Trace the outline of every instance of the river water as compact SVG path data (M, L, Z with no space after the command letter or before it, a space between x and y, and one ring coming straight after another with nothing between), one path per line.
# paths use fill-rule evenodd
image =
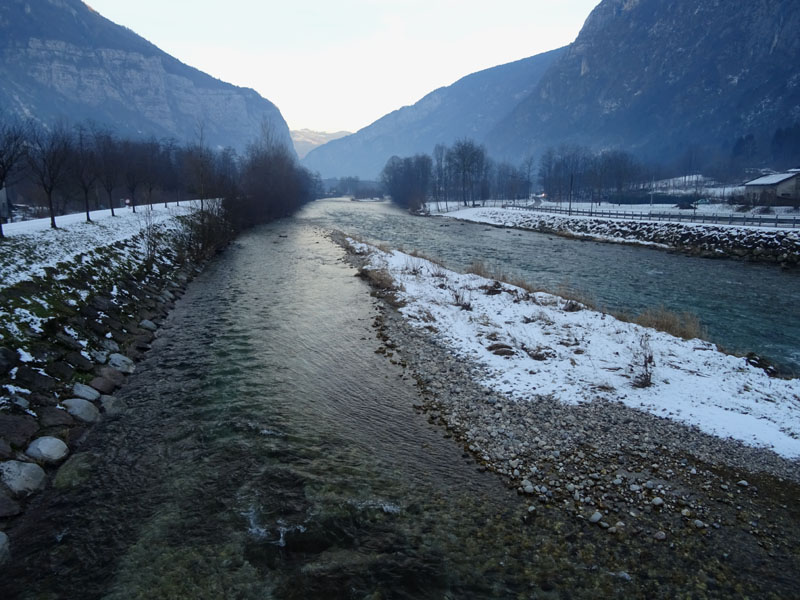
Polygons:
M690 311L698 316L712 340L731 352L755 352L775 363L785 371L800 374L800 274L770 265L749 264L730 260L714 260L687 256L644 247L574 240L541 233L500 228L442 218L413 217L388 203L362 203L335 199L315 202L301 213L300 218L306 221L352 233L370 240L409 250L417 249L457 269L467 269L474 261L481 261L492 270L518 277L538 287L553 290L566 289L589 298L602 308L636 314L645 309L662 305L674 311Z
M566 276L554 265L542 271L556 282L593 269L574 257L615 248L429 219L412 219L388 206L324 202L307 207L298 217L246 233L195 280L159 332L153 347L118 395L130 406L126 415L95 425L52 487L40 494L10 530L13 557L0 574L0 597L32 599L71 598L201 598L360 599L624 597L630 593L669 596L667 581L684 581L678 575L692 568L692 556L650 556L633 546L609 544L606 532L552 512L532 520L524 502L492 475L482 473L462 449L413 409L418 392L402 368L381 355L372 324L381 310L320 226L344 225L369 237L396 243L390 232L404 226L409 236L401 245L420 248L461 264L530 255L530 265L540 264L543 254L559 257ZM656 269L664 262L693 260L644 251ZM620 272L612 257L607 253L606 279ZM730 269L727 263L707 262L705 270ZM631 589L629 570L639 582ZM778 272L758 269L772 278ZM433 239L443 232L449 241Z
M0 576L2 598L508 598L531 587L528 563L552 570L552 560L537 560L535 538L527 539L526 507L492 475L481 473L461 449L412 409L417 390L399 367L374 351L381 345L372 326L379 311L366 286L343 261L343 252L315 228L298 221L275 224L245 235L201 274L169 317L153 347L119 395L131 409L120 420L107 420L94 428L67 469L73 474L41 495L10 531L13 559ZM614 578L604 575L601 584L613 590Z

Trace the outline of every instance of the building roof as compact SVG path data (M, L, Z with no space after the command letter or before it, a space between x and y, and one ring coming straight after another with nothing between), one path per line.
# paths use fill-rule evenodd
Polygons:
M746 183L745 184L746 186L755 185L775 185L792 178L800 175L800 172L790 172L788 173L781 173L764 176Z

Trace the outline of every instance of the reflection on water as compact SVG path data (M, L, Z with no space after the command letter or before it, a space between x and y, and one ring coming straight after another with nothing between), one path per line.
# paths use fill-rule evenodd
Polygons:
M800 373L800 311L796 305L800 294L800 275L774 266L749 264L728 260L709 260L642 247L572 240L552 235L493 227L438 218L413 217L387 203L361 203L338 199L314 202L302 211L299 219L326 227L332 227L376 241L441 258L449 265L463 270L478 259L491 268L549 289L567 288L584 294L606 309L637 313L645 308L661 305L676 311L690 311L698 315L712 339L730 351L754 351L793 371Z

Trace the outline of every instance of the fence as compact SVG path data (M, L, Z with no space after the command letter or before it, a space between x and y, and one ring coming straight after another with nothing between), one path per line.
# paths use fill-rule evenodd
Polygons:
M622 211L618 210L614 211L558 208L559 207L515 206L509 202L506 207L557 214L578 215L636 220L649 220L730 225L746 225L764 227L774 227L797 228L800 223L798 216L774 215L739 215L732 213L723 214L689 211L685 213Z

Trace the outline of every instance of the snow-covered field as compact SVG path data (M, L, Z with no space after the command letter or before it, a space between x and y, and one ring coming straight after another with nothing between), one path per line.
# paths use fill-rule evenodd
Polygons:
M572 211L591 211L597 213L609 212L633 214L638 219L640 215L679 215L682 222L690 222L694 218L699 222L709 222L713 216L723 225L730 215L735 219L743 217L754 218L762 217L765 222L776 216L788 218L795 217L800 221L800 212L790 206L782 206L770 207L770 213L762 214L759 207L751 208L741 211L726 203L710 203L698 204L696 209L680 209L676 204L625 204L621 205L610 203L597 204L578 202L572 202ZM480 208L495 208L514 207L518 209L527 207L561 209L567 211L568 203L545 200L515 201L490 199ZM455 211L466 210L456 202L440 203L428 202L425 207L430 214L446 214L450 216Z
M180 206L170 202L166 207L162 204L154 206L152 212L147 206L139 206L134 214L130 208L115 209L116 216L112 218L110 210L95 211L91 212L92 223L86 223L85 212L56 217L58 229L51 229L49 218L10 223L2 226L6 238L0 244L0 289L18 282L44 275L46 267L55 267L59 262L72 261L76 256L90 252L95 248L132 238L149 225L165 224L176 217L194 210L191 202L181 202Z
M357 251L369 255L369 268L388 271L400 289L399 298L407 304L400 311L416 327L430 329L457 354L475 359L487 368L483 384L522 403L536 395L548 395L566 403L595 402L621 402L630 407L697 427L702 431L724 438L730 437L753 446L768 448L785 457L800 458L800 380L773 379L744 360L719 352L713 344L699 340L685 340L619 320L549 294L535 293L470 274L459 274L422 259L398 252L386 253L367 245L351 242Z

